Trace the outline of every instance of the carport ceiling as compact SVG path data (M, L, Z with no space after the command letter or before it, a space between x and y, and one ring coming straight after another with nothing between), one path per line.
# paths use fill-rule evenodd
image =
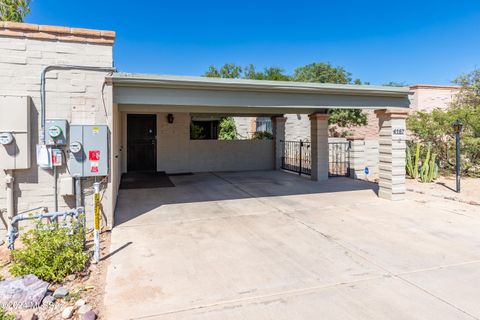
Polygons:
M231 79L141 74L115 73L107 79L113 86L114 103L119 105L121 111L192 112L260 114L307 113L336 108L359 108L366 109L409 108L409 89L404 87L396 87L329 84Z

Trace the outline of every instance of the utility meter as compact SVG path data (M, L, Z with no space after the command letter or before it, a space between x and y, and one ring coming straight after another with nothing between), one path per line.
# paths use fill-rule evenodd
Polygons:
M79 153L82 149L82 145L81 143L77 141L74 141L70 143L69 150L73 153Z
M68 124L67 120L59 119L47 119L45 125L46 130L45 131L45 141L47 145L51 145L62 146L67 144Z
M58 138L62 133L62 131L60 127L56 126L51 126L50 128L49 126L48 132L50 136L50 137L54 138Z
M8 145L12 143L13 141L13 137L12 133L8 132L1 132L0 135L0 144L4 145Z

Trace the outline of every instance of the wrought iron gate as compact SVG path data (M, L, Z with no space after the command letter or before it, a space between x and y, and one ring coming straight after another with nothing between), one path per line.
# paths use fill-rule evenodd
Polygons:
M299 141L281 141L282 147L282 157L281 168L285 170L296 172L299 174L311 175L311 142ZM349 176L350 172L349 167L349 159L350 143L342 141L343 142L329 142L329 177L345 176Z
M350 141L342 141L340 142L329 142L329 177L348 177L350 174L349 166L350 162Z
M302 174L311 175L311 146L310 142L305 142L301 141L282 141L282 161L281 165L282 169L288 170Z

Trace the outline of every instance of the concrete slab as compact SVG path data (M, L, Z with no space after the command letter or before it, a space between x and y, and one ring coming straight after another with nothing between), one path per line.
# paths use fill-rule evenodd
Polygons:
M332 179L323 183L314 182L298 176L281 172L216 173L172 177L176 188L121 190L116 214L117 224L112 233L111 255L107 278L105 302L109 319L307 319L330 318L353 319L471 319L479 316L475 297L466 298L463 304L456 300L480 286L480 278L471 270L463 279L459 296L448 295L447 286L456 283L444 281L444 286L436 282L438 277L456 278L455 268L440 274L439 270L480 261L480 238L477 231L480 226L480 209L452 202L439 206L437 202L425 202L413 199L398 203L376 198L376 185L348 179Z

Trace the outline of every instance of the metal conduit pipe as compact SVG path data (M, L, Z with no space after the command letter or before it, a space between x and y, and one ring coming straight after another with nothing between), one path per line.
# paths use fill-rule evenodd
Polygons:
M5 170L6 176L5 174L6 195L6 200L7 208L6 208L8 219L12 219L14 215L14 181L13 170Z
M14 243L18 236L18 230L15 225L20 221L27 220L40 219L47 218L55 220L59 217L63 217L64 220L69 216L73 217L78 219L80 215L85 212L84 207L80 207L75 209L71 209L63 212L44 212L33 214L26 213L17 215L11 219L9 225L7 238L8 244L8 248L13 251L14 247Z
M41 101L41 126L40 141L43 146L46 142L45 135L46 108L46 72L53 70L73 70L94 71L115 72L117 68L109 67L82 66L74 65L51 65L46 67L42 70L41 75L40 97Z

